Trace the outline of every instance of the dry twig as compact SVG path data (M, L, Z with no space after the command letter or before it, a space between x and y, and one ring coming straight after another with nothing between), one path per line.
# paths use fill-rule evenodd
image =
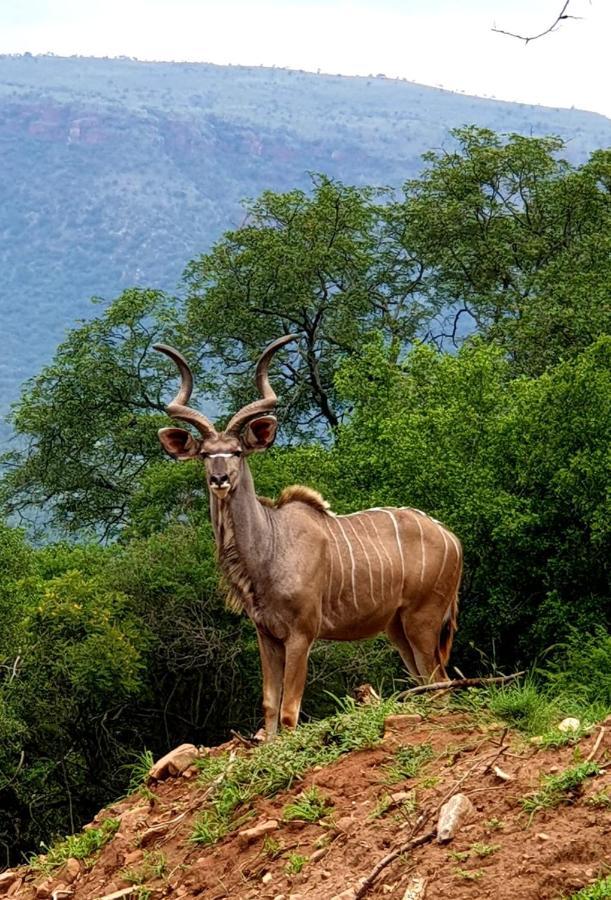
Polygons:
M567 14L567 9L571 0L566 0L560 12L552 24L543 31L537 34L529 36L522 35L495 27L491 31L513 37L518 39L524 41L525 45L554 31L557 25L561 22L568 19L577 19L582 18L577 16Z
M507 683L525 674L525 670L504 676L477 678L464 678L426 684L421 685L405 690L398 695L398 699L402 699L406 697L427 692L442 690L462 689L490 684L498 684Z
M593 760L597 753L601 743L606 730L604 726L600 726L600 731L594 745L592 749L588 755L585 759L585 763Z

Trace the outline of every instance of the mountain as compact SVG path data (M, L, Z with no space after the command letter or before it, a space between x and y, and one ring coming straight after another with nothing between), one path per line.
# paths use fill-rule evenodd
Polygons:
M111 298L127 286L142 285L175 289L186 261L206 250L226 230L241 222L240 201L267 188L279 190L308 186L310 171L320 171L353 184L397 185L419 172L421 152L448 143L448 129L468 122L504 132L559 135L568 140L567 157L581 162L593 148L611 145L611 121L597 114L481 99L386 77L345 77L286 70L185 63L140 62L132 59L65 58L29 55L0 57L0 233L2 348L0 363L0 410L17 398L20 383L46 363L68 326L92 313L91 296Z

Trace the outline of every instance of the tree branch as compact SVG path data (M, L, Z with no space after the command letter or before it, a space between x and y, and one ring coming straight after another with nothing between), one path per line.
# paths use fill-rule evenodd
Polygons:
M490 30L497 33L513 37L523 41L526 45L530 42L540 38L554 31L560 22L567 19L580 19L581 17L570 15L566 13L570 0L566 0L562 8L556 18L550 26L543 31L537 34L528 36L522 35L494 27Z

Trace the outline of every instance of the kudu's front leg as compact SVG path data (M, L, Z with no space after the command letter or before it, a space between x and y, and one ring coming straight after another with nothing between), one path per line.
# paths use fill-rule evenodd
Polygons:
M278 731L278 722L282 693L285 664L285 649L283 644L272 637L257 630L257 634L259 646L263 681L263 705L266 737L269 741Z
M296 635L290 637L285 643L285 657L284 684L280 720L283 727L288 728L295 728L298 721L301 703L306 681L309 652L312 644L310 639L302 635Z

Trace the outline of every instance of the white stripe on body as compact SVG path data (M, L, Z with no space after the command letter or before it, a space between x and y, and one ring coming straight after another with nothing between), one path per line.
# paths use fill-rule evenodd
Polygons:
M336 520L349 551L351 563L351 577L354 607L357 607L357 603L355 579L355 561L352 547L347 537L342 524L337 518Z
M403 550L401 544L397 522L394 514L390 509L380 508L380 511L386 513L391 519L393 523L397 545L401 561L401 570L402 574L401 585L401 596L403 595L405 579L405 566Z
M352 523L350 521L349 524L365 555L367 562L369 576L370 588L370 594L372 602L374 602L374 597L373 578L371 566L369 557L365 547Z
M341 575L341 579L340 588L337 596L341 598L344 587L344 569L343 562L340 551L338 542L331 525L328 521L325 520L328 529L334 542L338 557L340 566ZM331 603L331 599L329 596L329 604Z
M370 542L378 558L380 565L380 578L382 602L383 604L385 602L384 579L384 564L381 556L377 548L377 542L379 542L384 550L387 560L393 565L382 543L374 521L368 517L368 511L363 512L363 521L370 521L373 527L376 535L376 540ZM367 514L367 520L364 519Z

